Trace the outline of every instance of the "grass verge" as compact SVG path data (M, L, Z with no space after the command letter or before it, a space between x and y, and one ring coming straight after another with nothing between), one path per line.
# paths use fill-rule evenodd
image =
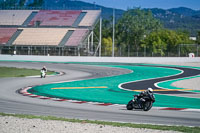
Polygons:
M19 68L11 67L0 67L0 78L7 77L22 77L29 76L40 75L40 70L32 69ZM51 71L47 72L47 75L50 75L56 73L54 72Z
M87 120L71 119L58 117L52 116L37 116L33 115L17 114L12 114L0 113L0 116L11 116L19 118L34 119L49 120L53 120L64 121L76 123L86 123L95 124L104 125L108 125L116 127L123 127L138 128L142 128L158 130L167 130L183 132L190 133L199 133L200 131L200 127L195 127L177 126L170 126L160 125L142 124L124 123L115 122L97 121Z

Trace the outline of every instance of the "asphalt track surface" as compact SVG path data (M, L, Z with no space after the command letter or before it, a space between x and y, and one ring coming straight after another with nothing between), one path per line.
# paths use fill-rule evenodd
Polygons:
M56 71L60 72L61 71L65 73L64 75L60 76L49 77L44 79L38 77L28 78L27 77L21 78L0 78L0 112L9 113L38 115L53 116L70 118L95 120L112 121L122 122L141 123L172 125L198 126L200 126L200 112L183 111L159 110L154 108L147 112L142 111L138 110L134 111L129 111L124 108L126 107L114 106L100 106L88 104L78 104L67 102L62 102L32 98L18 94L17 90L26 86L44 84L61 81L67 81L84 79L95 78L120 74L129 73L130 71L122 69L114 68L106 68L101 67L91 66L76 64L36 63L16 62L0 62L0 66L13 66L23 68L31 68L40 69L44 64L50 70Z

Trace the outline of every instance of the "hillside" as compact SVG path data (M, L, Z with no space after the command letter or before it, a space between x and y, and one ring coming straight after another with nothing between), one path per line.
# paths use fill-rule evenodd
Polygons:
M164 27L169 29L176 30L184 30L189 31L192 36L195 36L198 30L199 32L200 30L200 11L196 11L188 8L181 7L179 8L175 8L166 10L162 9L154 8L155 9L150 9L151 10L154 16L155 17L161 20L161 21L164 25ZM146 9L144 10L150 10L148 9Z

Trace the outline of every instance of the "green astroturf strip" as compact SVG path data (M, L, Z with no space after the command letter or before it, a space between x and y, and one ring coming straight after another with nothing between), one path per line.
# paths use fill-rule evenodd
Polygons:
M111 65L103 65L101 66L114 67L128 69L133 71L133 73L126 74L117 76L107 77L94 79L77 81L69 82L54 84L50 84L39 86L37 86L29 90L29 92L39 95L50 96L54 97L55 96L59 98L73 99L87 101L103 102L107 103L126 104L131 99L134 94L138 94L137 92L131 91L122 90L117 86L120 84L125 82L141 80L160 77L166 76L173 75L177 74L181 72L180 70L174 69L144 66L131 66L115 65L117 66ZM200 102L200 99L190 98L186 98L171 96L155 94L156 98L155 106L168 107L192 108L200 108L200 105L197 103ZM97 87L99 86L106 86L109 88L98 88L76 89L62 89L58 90L58 89L54 90L50 88L67 87Z
M15 67L0 67L0 78L13 77L20 77L31 76L40 75L40 70L34 69L17 68ZM50 71L46 73L49 75L52 75L57 73L53 72Z

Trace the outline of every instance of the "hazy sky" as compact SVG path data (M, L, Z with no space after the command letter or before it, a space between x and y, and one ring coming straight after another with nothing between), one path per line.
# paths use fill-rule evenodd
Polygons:
M95 2L96 4L108 7L117 8L126 10L129 6L131 8L135 7L148 8L161 8L166 9L178 7L186 7L191 8L196 10L200 10L200 0L79 0L82 1L93 3Z

